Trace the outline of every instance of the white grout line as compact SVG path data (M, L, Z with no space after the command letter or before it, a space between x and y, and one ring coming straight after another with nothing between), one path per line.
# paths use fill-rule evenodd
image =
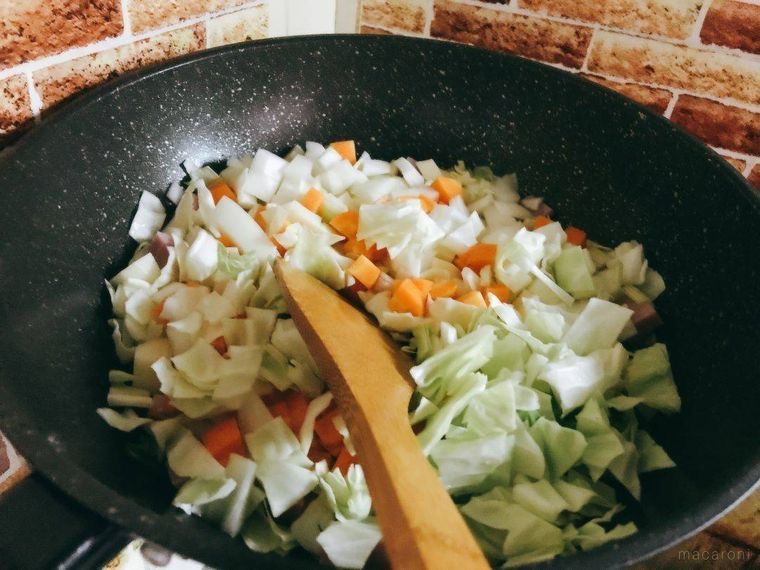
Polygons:
M760 157L720 147L716 146L710 145L714 150L720 154L733 158L740 160L747 161L755 161L760 160Z
M0 80L14 75L38 71L44 68L109 49L121 47L141 40L146 39L204 22L215 17L235 12L262 4L262 0L256 0L247 3L197 17L181 21L165 27L147 31L140 34L127 36L123 34L112 38L108 38L92 44L75 48L56 54L25 63L6 69L0 70Z
M425 32L414 32L398 28L389 27L373 23L364 23L360 25L372 28L385 31L395 35L401 35L410 37L425 38L431 38L431 36L423 34ZM435 37L434 40L441 41L448 41L452 43L464 43L462 42L458 42L444 38Z
M424 35L429 37L431 33L432 22L434 17L435 7L434 9L435 0L428 0L426 11L425 24L423 31Z
M589 60L591 55L594 42L597 32L597 28L593 28L592 35L589 41L587 48L580 70L582 72L589 72L588 65Z
M712 0L705 0L699 11L697 19L693 25L692 32L685 40L687 44L692 44L696 46L701 45L700 35L704 22L712 4Z
M9 467L4 473L0 474L0 483L1 483L10 478L22 465L23 461L16 451L12 446L7 438L0 432L0 437L4 440L9 462Z
M663 113L663 116L668 119L670 119L673 111L677 103L680 93L674 93L669 102L668 105Z
M123 31L122 35L125 37L130 37L132 34L131 20L128 7L129 0L121 0L121 6L123 25Z
M748 178L755 166L760 165L760 159L755 158L752 160L747 160L745 168L742 173L745 178Z
M42 100L35 86L31 71L28 71L24 74L26 75L28 91L30 102L30 106L35 119L35 120L39 120L40 112L43 106Z

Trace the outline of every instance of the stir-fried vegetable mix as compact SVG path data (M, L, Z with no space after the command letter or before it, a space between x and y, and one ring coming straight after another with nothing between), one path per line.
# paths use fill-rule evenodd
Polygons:
M166 199L177 204L169 223L160 198L144 192L128 235L141 242L130 264L107 283L113 306L113 339L124 370L111 370L108 406L97 411L113 428L147 436L179 485L175 505L214 521L257 552L286 552L299 546L341 567L361 568L381 539L364 476L344 422L286 308L270 263L279 256L356 300L417 360L410 373L418 387L408 413L423 452L428 456L489 559L512 566L592 548L636 531L621 515L624 494L640 499L639 473L673 466L672 460L641 426L654 412L673 413L681 407L664 344L655 343L650 334L660 322L652 302L664 289L663 279L646 262L641 244L627 241L612 249L590 242L582 228L560 225L540 198L519 197L515 175L497 177L487 168L441 170L433 160L376 160L364 152L357 161L353 140L324 146L310 141L282 158L266 150L230 160L223 171L187 166L190 184L171 186Z

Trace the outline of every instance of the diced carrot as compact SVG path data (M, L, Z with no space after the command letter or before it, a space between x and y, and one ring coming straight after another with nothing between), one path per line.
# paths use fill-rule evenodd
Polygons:
M289 427L291 423L289 408L285 400L280 400L268 406L269 411L274 418L281 417Z
M533 220L533 228L534 230L552 223L552 220L546 216L542 215L538 215Z
M411 279L405 279L400 282L390 298L389 307L392 311L399 312L408 312L415 316L423 316L425 311L425 298L420 290Z
M336 460L333 466L333 469L338 468L344 476L347 474L349 467L357 462L356 457L350 454L344 446L340 451Z
M380 269L365 256L363 255L359 255L348 268L347 272L359 281L363 285L368 288L370 288L375 284L381 273Z
M483 296L480 291L471 291L457 298L457 301L466 304L481 308L486 308L487 305Z
M358 230L359 216L358 212L350 210L349 211L341 213L333 217L329 223L331 227L332 227L342 235L350 239L355 239Z
M497 253L497 247L495 244L477 243L464 252L458 255L453 262L461 269L468 267L478 274L485 266L493 264Z
M298 434L304 421L309 403L308 399L306 397L302 392L295 390L289 390L285 401L288 407L290 421L288 425L295 434Z
M270 242L275 246L280 256L284 256L286 254L287 250L284 246L277 241L274 236L270 236Z
M152 396L151 405L147 413L148 417L155 419L165 419L176 416L180 413L178 409L174 407L170 398L164 394L156 394Z
M235 415L231 415L218 422L203 434L201 438L204 445L214 458L226 467L230 454L235 453L247 457L247 450L240 430Z
M334 142L329 145L332 148L345 159L349 161L352 165L356 163L356 155L355 142L352 140L346 140L342 141L338 141Z
M459 182L449 177L443 176L438 176L430 186L439 193L439 200L441 203L448 204L454 197L463 195L463 188Z
M412 278L412 281L414 284L420 291L424 299L429 294L433 286L433 281L425 279L419 278Z
M283 401L287 393L280 391L275 388L271 392L264 394L260 396L265 405L269 408L278 402Z
M378 250L375 244L368 248L365 241L353 239L350 238L340 244L340 250L347 256L353 259L355 259L363 255L373 262L381 261L385 259L387 255L387 251L385 248Z
M457 285L456 281L452 280L447 280L434 283L430 291L430 296L434 299L445 297L453 297L456 293L457 289Z
M220 233L220 235L218 239L221 244L225 247L236 247L237 244L227 235L223 233Z
M158 323L162 325L168 324L169 320L161 317L161 314L163 310L164 305L164 301L155 304L151 309L150 314L152 319Z
M211 194L215 204L219 202L225 196L229 198L234 201L236 201L236 194L232 188L224 181L220 179L215 181L209 186L209 190Z
M500 284L483 287L481 290L483 297L487 299L488 293L495 295L499 300L505 303L509 301L512 296L512 292L507 286Z
M318 438L314 438L312 442L311 446L307 455L309 459L315 463L323 460L328 462L328 464L333 463L333 457L321 444Z
M310 188L299 201L301 204L309 210L315 213L319 212L324 202L324 195L317 188Z
M565 231L567 237L567 241L572 244L584 247L586 246L587 239L587 235L585 231L581 229L577 228L573 226L568 226Z
M381 264L387 262L389 258L388 250L385 248L378 249L376 245L373 245L369 250L369 254L367 257L372 261L377 264Z
M228 347L224 336L219 336L210 343L215 350L221 355L227 354Z
M260 208L256 210L254 216L254 220L266 233L268 224L263 216L263 212L266 208Z
M420 195L419 198L424 212L429 213L435 208L436 202L432 199L426 196Z
M337 409L333 408L329 408L316 419L314 430L323 447L329 451L336 450L342 445L343 440L341 435L335 427L333 421L334 417L338 415Z
M404 196L400 198L401 201L416 200L420 202L422 208L425 213L430 213L435 206L435 202L426 196L421 195L417 196Z

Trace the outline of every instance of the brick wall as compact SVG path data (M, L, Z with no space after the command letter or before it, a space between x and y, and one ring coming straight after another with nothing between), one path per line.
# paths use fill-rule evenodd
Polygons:
M14 139L50 107L76 93L126 71L169 58L205 48L268 36L267 0L0 0L0 146Z
M685 128L712 146L756 186L760 189L760 0L361 0L361 32L423 36L461 42L513 53L554 65L602 84L640 102Z

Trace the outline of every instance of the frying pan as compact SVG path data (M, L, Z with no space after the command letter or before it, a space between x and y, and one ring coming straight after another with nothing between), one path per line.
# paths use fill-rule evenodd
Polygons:
M123 541L125 529L216 567L304 568L311 559L257 555L202 520L184 515L170 506L172 491L164 476L151 473L125 453L122 436L106 426L93 411L105 402L107 369L116 363L105 321L109 308L102 281L123 266L135 247L125 237L140 190L162 193L169 181L181 178L180 161L213 162L262 147L282 152L300 141L355 138L360 148L380 157L433 157L441 164L491 164L496 172L517 172L522 193L545 196L560 220L586 229L595 240L608 245L632 238L643 242L650 263L662 273L669 288L657 303L666 325L662 330L684 405L680 415L658 418L651 429L679 467L643 476L643 504L630 508L642 529L634 536L589 552L549 562L544 567L611 567L631 563L663 549L704 527L745 495L760 477L760 422L756 358L760 344L760 202L742 178L717 155L658 116L608 90L559 70L515 57L447 43L396 37L329 36L262 41L199 53L125 77L74 101L49 117L0 160L0 352L0 426L37 471L0 503L0 567L45 567L65 559L70 568L95 564Z

